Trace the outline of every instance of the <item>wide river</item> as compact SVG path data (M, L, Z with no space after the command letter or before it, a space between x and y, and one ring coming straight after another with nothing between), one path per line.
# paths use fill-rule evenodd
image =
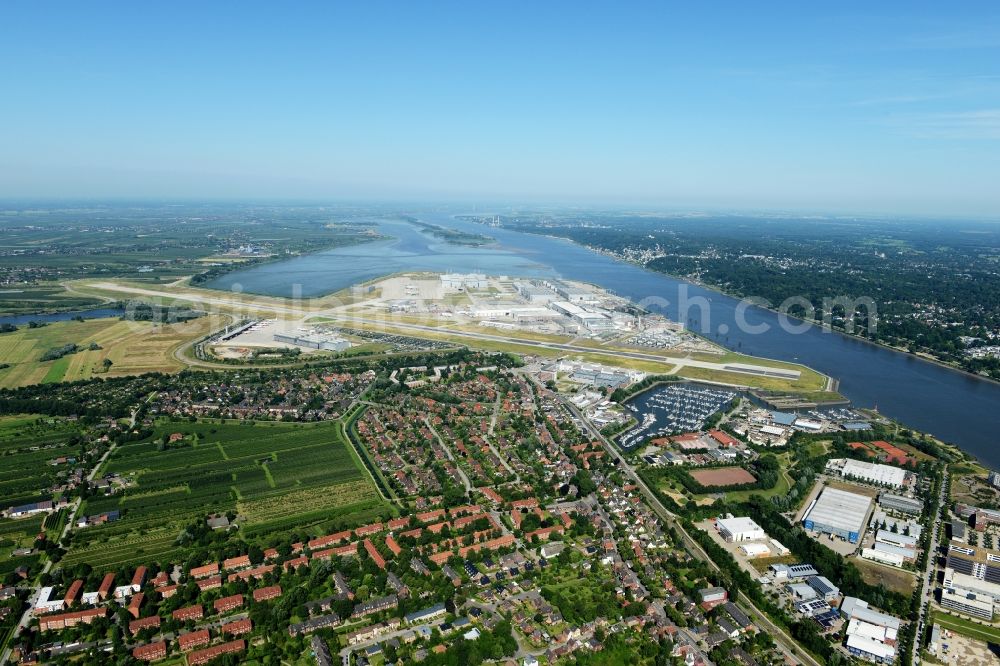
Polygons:
M228 274L208 286L279 296L313 296L329 293L378 276L401 271L432 270L532 276L556 276L592 283L686 323L719 343L746 354L801 363L840 380L839 391L859 407L871 407L910 426L956 444L992 468L1000 470L1000 385L814 326L795 332L783 329L776 313L761 308L740 306L741 301L696 285L616 260L567 241L454 220L448 213L420 214L421 220L460 230L492 236L498 244L480 248L465 248L442 243L406 223L390 221L379 222L379 229L394 240L333 250Z

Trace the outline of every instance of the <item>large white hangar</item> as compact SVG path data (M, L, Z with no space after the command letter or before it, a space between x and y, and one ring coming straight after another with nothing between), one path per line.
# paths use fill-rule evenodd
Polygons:
M803 525L807 530L832 534L853 543L857 542L863 532L867 515L872 503L872 499L864 495L828 487L826 487L808 509L803 519Z

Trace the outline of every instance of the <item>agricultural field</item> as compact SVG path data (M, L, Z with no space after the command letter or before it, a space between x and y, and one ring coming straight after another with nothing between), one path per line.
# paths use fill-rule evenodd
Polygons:
M0 364L10 364L8 368L0 369L0 389L39 383L82 380L94 377L109 377L152 372L171 372L183 368L181 362L174 358L174 351L184 343L202 336L225 323L221 316L206 316L187 322L167 325L110 319L58 322L37 328L20 327L17 331L0 335ZM55 360L41 361L46 351L75 343L80 349ZM112 365L106 369L104 359L110 360Z
M0 509L48 499L52 496L42 491L54 484L61 474L66 474L71 465L51 465L52 461L59 457L74 457L80 454L80 446L70 442L76 434L70 422L43 417L25 416L0 417Z
M81 515L93 515L115 510L123 512L121 520L74 532L74 544L66 560L106 565L165 557L175 549L175 540L184 527L213 513L236 513L240 530L248 537L321 525L323 529L351 525L391 512L343 437L341 423L294 424L290 423L216 420L195 422L161 420L148 439L117 448L100 473L118 475L130 483L120 494L88 498L81 510Z
M7 315L32 314L42 312L80 310L97 307L103 304L103 300L83 295L74 294L59 284L42 283L20 287L5 287L0 290L0 314Z

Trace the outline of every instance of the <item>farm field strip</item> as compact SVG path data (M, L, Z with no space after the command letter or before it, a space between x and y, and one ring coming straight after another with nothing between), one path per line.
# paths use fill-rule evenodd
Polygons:
M119 446L100 472L114 472L135 482L118 495L89 498L80 513L84 516L117 509L125 510L120 520L77 531L67 561L107 566L169 555L177 549L176 538L185 527L211 513L235 511L241 516L241 529L247 536L334 522L352 525L383 514L386 507L368 473L356 462L339 422L300 424L225 421L182 422L161 420L148 440ZM168 441L173 434L182 435L173 442ZM135 555L139 547L145 555Z

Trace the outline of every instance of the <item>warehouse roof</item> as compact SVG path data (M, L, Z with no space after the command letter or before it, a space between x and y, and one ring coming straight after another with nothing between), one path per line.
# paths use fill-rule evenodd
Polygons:
M864 530L864 523L867 512L871 504L871 498L866 496L838 489L827 487L822 492L803 520L812 521L817 528L831 528L861 534Z

